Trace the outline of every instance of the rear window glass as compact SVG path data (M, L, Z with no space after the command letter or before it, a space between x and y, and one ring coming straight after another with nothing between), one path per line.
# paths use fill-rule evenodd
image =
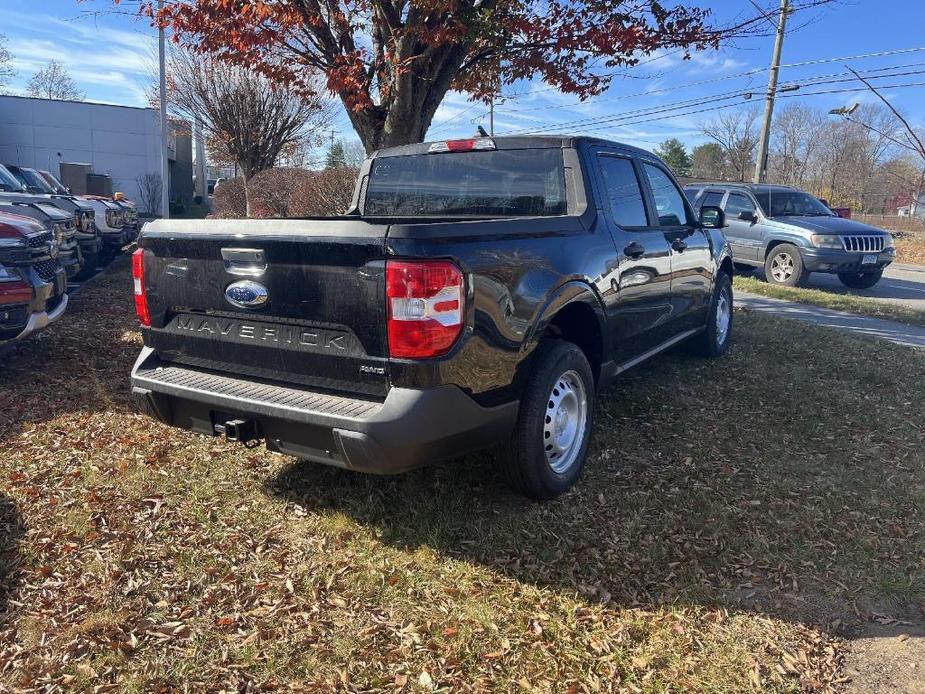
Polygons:
M613 156L601 156L600 159L604 182L615 222L622 227L646 227L648 222L640 186L632 163L629 159Z
M561 149L526 149L443 153L378 158L373 160L366 193L364 214L368 216L424 216L469 217L546 216L566 214L566 201L563 159Z

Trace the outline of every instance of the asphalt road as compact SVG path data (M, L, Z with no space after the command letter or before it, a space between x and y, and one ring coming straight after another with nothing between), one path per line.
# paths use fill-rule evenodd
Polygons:
M806 288L817 289L839 294L850 294L888 303L900 304L925 313L925 266L894 264L886 269L880 282L873 288L866 290L858 290L848 289L842 285L836 275L817 273L811 274ZM764 279L763 272L756 272L754 276Z

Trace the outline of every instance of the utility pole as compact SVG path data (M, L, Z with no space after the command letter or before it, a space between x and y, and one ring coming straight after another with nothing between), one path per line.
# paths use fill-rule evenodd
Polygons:
M161 213L163 218L169 218L169 185L168 132L167 105L165 32L162 26L159 30L159 75L160 81L159 90L160 112L161 148L161 174L162 180L161 203ZM163 10L164 0L158 0L158 11Z
M489 135L493 137L494 135L494 108L495 102L494 95L493 93L490 100L489 117Z
M787 17L789 12L789 0L781 0L780 12L770 70L768 88L755 172L753 179L754 184L764 182L766 174L771 126L773 114L774 102L776 94L783 42L785 33Z

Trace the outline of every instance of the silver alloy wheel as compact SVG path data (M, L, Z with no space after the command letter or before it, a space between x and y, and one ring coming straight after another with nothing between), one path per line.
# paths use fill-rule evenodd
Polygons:
M732 303L730 299L728 290L724 288L720 293L717 299L716 310L716 341L718 346L722 346L725 342L727 338L731 321Z
M792 257L787 253L781 252L774 256L771 265L771 273L776 282L785 282L794 274L794 262Z
M588 417L588 403L586 389L578 373L573 370L569 370L561 375L554 384L548 399L543 430L543 444L547 462L552 470L559 474L564 474L576 462L583 443Z

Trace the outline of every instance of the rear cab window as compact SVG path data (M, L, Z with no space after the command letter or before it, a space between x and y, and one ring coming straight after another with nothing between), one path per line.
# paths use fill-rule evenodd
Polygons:
M642 190L631 159L617 155L599 154L598 159L607 197L614 222L620 227L629 228L644 228L648 226L648 222Z
M463 217L484 218L564 215L568 211L562 149L556 148L497 150L435 153L378 157L371 164L364 205L364 216L434 217Z

